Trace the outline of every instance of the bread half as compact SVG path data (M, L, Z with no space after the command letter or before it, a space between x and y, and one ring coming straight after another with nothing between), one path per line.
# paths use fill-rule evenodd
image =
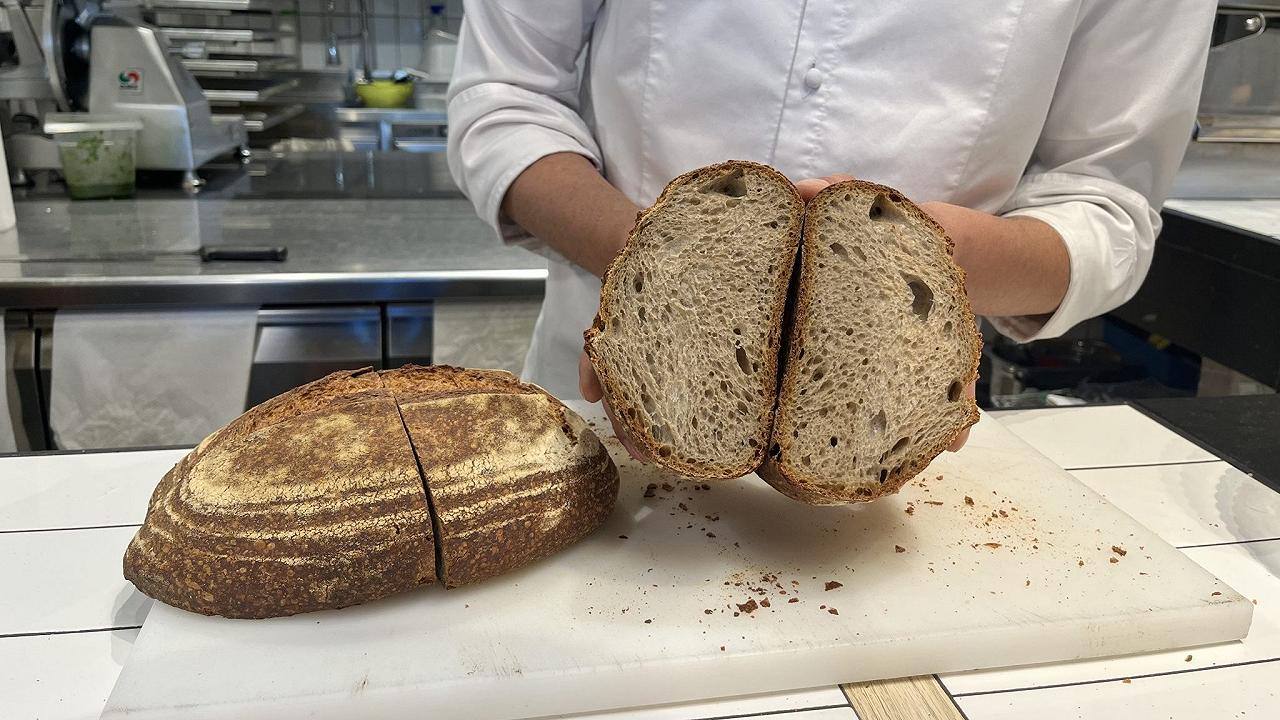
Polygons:
M810 201L807 208L792 327L770 453L759 475L785 495L813 504L831 504L864 501L895 492L979 418L975 403L964 390L976 378L981 342L965 291L963 271L951 260L952 243L938 224L894 189L858 180L831 185Z
M779 348L789 283L802 226L803 204L790 181L767 165L732 160L685 174L670 182L652 207L640 214L627 243L604 276L599 313L586 335L586 350L617 417L637 443L660 464L685 475L702 478L732 478L757 469L767 448L777 384Z

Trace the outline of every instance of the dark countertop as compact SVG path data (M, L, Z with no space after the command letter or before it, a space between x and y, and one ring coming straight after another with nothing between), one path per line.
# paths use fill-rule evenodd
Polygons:
M1133 401L1134 405L1180 434L1194 441L1280 493L1280 394L1245 396L1147 399Z
M1164 227L1156 243L1152 264L1143 285L1131 300L1111 314L1145 332L1160 336L1192 352L1214 360L1271 387L1280 387L1280 328L1275 311L1280 305L1280 239L1217 219L1188 214L1185 203L1173 203L1183 210L1167 208L1163 213ZM1254 225L1261 228L1254 211ZM1259 203L1241 200L1241 205Z

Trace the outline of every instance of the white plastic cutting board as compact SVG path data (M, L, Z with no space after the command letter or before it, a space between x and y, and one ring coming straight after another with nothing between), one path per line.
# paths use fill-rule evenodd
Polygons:
M1252 604L986 417L961 454L945 454L900 494L865 506L815 508L789 500L754 477L700 487L623 460L619 505L606 525L578 546L523 571L450 592L435 587L359 607L271 620L247 621L203 617L155 604L103 713L106 718L515 718L809 687L842 682L1150 651L1239 639L1248 633ZM648 483L660 484L651 498L643 496ZM626 455L610 440L615 459Z

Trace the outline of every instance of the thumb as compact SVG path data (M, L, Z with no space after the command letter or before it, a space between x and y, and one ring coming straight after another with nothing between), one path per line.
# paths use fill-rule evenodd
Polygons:
M580 392L585 400L591 404L600 401L603 396L603 388L585 351L580 354L579 369L579 384Z
M817 178L804 179L794 184L803 201L807 202L823 189L833 184L854 179L853 176L845 174L836 174Z

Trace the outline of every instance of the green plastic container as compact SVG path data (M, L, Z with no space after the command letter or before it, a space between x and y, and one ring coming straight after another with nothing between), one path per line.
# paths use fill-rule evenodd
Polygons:
M72 199L128 198L135 194L137 133L143 128L139 120L125 116L85 113L51 113L46 116L44 131L53 137L59 149L63 176Z

